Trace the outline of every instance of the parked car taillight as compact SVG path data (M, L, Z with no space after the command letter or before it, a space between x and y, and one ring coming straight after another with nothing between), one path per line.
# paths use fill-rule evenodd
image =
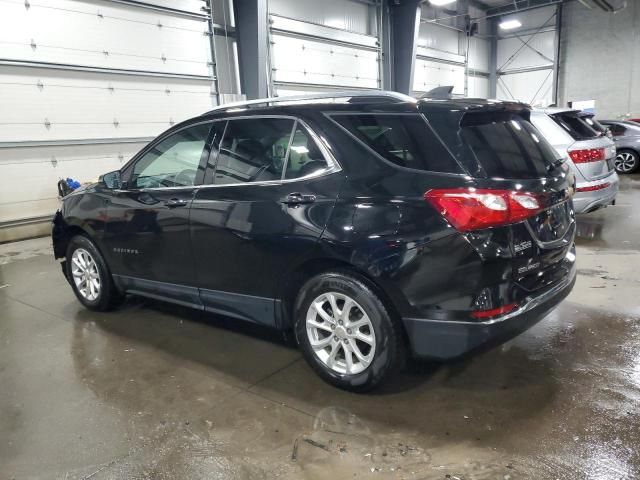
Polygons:
M535 215L542 210L542 203L537 195L531 193L507 190L490 189L462 188L460 189L434 189L424 193L424 198L432 204L446 219L456 229L463 232L487 228L515 223Z
M595 191L608 188L611 184L608 182L607 182L597 185L588 186L580 187L576 188L576 192L586 192Z
M594 148L590 149L571 150L568 152L570 157L574 163L586 163L598 161L605 160L605 148Z

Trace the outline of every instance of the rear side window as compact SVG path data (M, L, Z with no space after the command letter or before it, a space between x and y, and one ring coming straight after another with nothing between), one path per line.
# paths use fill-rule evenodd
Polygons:
M368 147L387 160L399 166L412 169L446 173L464 173L460 166L419 114L335 114L330 117Z
M516 178L537 178L546 176L550 166L556 161L557 155L555 151L530 122L518 114L511 112L488 112L467 114L463 117L461 124L461 135L463 142L468 147L467 154L473 156L478 165L479 170L489 177Z
M559 113L550 115L556 122L576 140L592 139L600 136L600 133L590 126L588 124L585 120L572 113Z

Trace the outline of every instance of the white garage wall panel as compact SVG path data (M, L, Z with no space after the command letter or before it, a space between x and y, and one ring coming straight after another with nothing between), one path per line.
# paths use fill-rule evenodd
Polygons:
M297 83L354 88L378 88L378 71L377 52L369 50L329 43L324 41L319 41L274 34L272 38L272 51L273 81L277 83Z
M458 54L459 52L459 35L457 31L446 27L439 26L433 23L421 23L419 29L418 46Z
M213 98L210 83L178 78L136 77L113 74L19 67L0 67L0 105L8 106L0 112L2 127L0 131L0 142L21 142L54 140L144 137L151 137L181 120L201 113L211 107Z
M435 60L418 57L416 60L414 70L414 81L413 88L415 92L426 92L436 87L444 85L454 85L453 93L458 94L464 94L464 78L465 70L464 65L459 65L446 63Z
M539 107L545 107L553 103L553 69L543 70L498 76L497 89L497 95L499 99L516 100L530 104Z
M556 54L556 43L555 20L556 6L551 6L523 12L517 16L523 26L513 33L497 40L497 64L498 68L497 97L501 99L522 101L537 106L547 106L553 103L553 71Z
M308 93L318 90L335 89L375 89L380 87L377 37L317 24L313 24L271 14L270 45L271 78L276 95ZM362 13L366 14L368 8Z
M57 191L55 183L58 178L69 176L87 181L97 179L99 174L120 168L126 161L144 146L144 142L95 145L55 146L8 148L0 148L0 175L2 175L2 195L0 199L0 219L5 222L53 214L57 205Z
M206 22L200 19L176 15L166 18L166 13L109 2L93 2L62 0L31 2L28 10L22 2L2 3L0 19L0 44L2 48L2 58L11 60L44 62L107 68L138 70L178 74L207 76L211 75L209 39L203 34L207 29Z
M552 67L555 54L555 32L553 31L539 33L535 35L523 35L516 37L501 39L498 41L497 60L497 65L501 71L506 72L517 69L540 66L547 66ZM528 42L528 46L523 45Z
M99 0L31 0L26 2L5 0L0 3L0 142L0 241L8 239L5 225L52 215L57 206L57 179L70 177L86 182L123 164L150 139L176 123L210 109L215 103L213 68L210 39L202 0L147 0L143 3L181 10L189 14Z
M302 20L306 22L358 33L375 35L375 22L371 20L372 7L363 2L347 0L269 0L269 13L288 18Z
M455 29L441 26L424 19L420 26L417 52L414 70L413 91L417 96L438 86L453 85L453 93L457 95L465 95L465 56L467 45L467 37ZM489 64L489 42L482 38L474 37L469 40L469 76L467 80L467 96L486 98L489 94L488 76ZM424 12L428 14L430 10L428 6ZM480 22L483 29L485 22Z

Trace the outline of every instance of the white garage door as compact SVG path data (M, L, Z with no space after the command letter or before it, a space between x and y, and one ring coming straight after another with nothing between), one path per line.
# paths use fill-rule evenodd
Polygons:
M147 0L144 6L136 6L125 1L43 0L1 0L0 5L0 177L0 241L7 239L2 228L51 216L57 207L56 183L59 178L71 177L83 181L94 179L101 173L118 168L150 139L175 123L210 109L216 100L208 18L203 9L203 0Z
M311 93L330 90L359 89L380 89L379 47L376 36L329 26L311 23L271 14L270 19L270 47L271 81L275 95ZM342 20L340 25L344 27L350 17L355 22L357 11L347 16L347 20ZM359 4L365 16L369 6ZM349 5L355 2L342 2Z

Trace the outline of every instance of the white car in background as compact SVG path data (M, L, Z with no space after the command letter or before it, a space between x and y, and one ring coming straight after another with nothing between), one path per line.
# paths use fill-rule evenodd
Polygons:
M615 199L618 191L619 181L614 165L616 154L616 148L613 141L601 132L596 130L583 119L579 111L566 108L535 109L531 113L531 121L544 137L567 162L576 178L576 192L573 199L575 213L588 213L615 203Z

